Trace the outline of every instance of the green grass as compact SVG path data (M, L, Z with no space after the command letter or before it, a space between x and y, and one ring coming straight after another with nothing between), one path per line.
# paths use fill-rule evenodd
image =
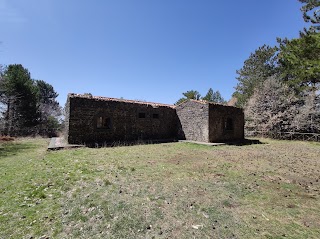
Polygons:
M263 144L240 146L224 146L214 147L184 143L175 143L94 149L86 148L52 151L45 151L49 140L38 139L22 139L0 145L0 238L88 238L320 238L320 143L261 140Z

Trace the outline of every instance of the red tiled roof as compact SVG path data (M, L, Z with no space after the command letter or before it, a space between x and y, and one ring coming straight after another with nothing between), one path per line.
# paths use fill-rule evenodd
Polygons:
M134 100L130 100L115 98L105 97L97 96L93 96L90 94L80 94L70 93L69 92L68 97L73 98L78 98L91 99L99 101L107 101L120 102L136 104L150 105L156 107L166 107L175 108L175 105L165 104L157 103L153 102L149 102Z

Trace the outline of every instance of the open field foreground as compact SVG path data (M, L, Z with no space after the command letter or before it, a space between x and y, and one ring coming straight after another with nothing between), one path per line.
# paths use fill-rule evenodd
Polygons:
M12 142L3 142L0 147L0 238L235 238L320 238L320 143L279 141L262 139L260 144L241 146L223 146L213 147L182 143L174 143L95 149L85 148L46 152L48 140L40 139L23 139Z

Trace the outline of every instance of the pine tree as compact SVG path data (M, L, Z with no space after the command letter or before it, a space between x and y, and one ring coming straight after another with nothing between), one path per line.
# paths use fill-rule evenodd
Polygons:
M305 22L309 22L314 25L312 25L309 30L305 30L305 32L319 32L320 30L320 13L319 15L320 0L299 0L300 2L304 4L301 8ZM310 11L314 11L313 12L310 16Z
M281 75L288 85L295 90L297 94L303 93L307 88L312 89L315 91L317 90L317 86L320 82L320 33L310 33L310 32L298 38L290 40L287 39L283 40L278 40L280 44L279 62Z
M226 102L222 96L221 95L219 91L214 92L212 88L210 88L207 93L203 98L202 96L202 100L205 100L209 102L217 103L222 104L226 103Z
M192 90L182 93L184 97L180 98L175 104L176 105L180 104L189 99L199 100L201 96L199 92L195 90Z
M207 93L203 98L202 96L202 100L209 101L207 102L212 102L213 100L213 95L214 93L212 88L209 88L208 92Z
M61 108L56 100L58 96L57 91L56 93L53 87L53 86L49 84L42 80L37 80L36 85L39 91L39 97L38 101L39 107L39 133L42 135L47 135L54 136L56 131L58 130L59 124L58 120L57 119L61 114Z
M237 98L237 106L244 107L246 103L253 94L257 87L263 84L264 81L269 77L277 73L277 56L276 58L277 47L271 47L266 45L262 45L264 46L258 48L254 53L251 53L250 57L245 61L243 67L239 70L236 71L238 75L237 79L238 83L235 88L236 90L233 96Z
M0 76L0 106L2 106L2 121L4 124L0 125L3 134L14 136L36 134L48 135L48 132L55 130L58 123L57 117L61 114L61 110L59 104L56 100L57 94L51 85L41 80L37 81L31 79L30 72L20 64L8 65Z
M3 80L1 86L1 90L6 97L6 101L5 103L7 107L5 114L5 118L6 124L5 129L5 133L9 135L24 135L28 134L33 133L38 122L38 106L37 102L38 98L38 90L33 81L30 77L30 72L21 65L9 65L4 73Z

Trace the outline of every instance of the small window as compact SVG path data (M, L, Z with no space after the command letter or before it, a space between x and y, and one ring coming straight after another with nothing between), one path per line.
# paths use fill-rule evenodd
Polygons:
M100 116L100 117L97 118L97 128L102 129L111 129L111 119L109 118Z
M159 114L155 113L154 112L153 117L154 119L158 119L159 118Z
M139 118L146 118L146 114L144 113L139 113Z
M225 122L225 130L230 131L232 131L234 129L233 120L232 118L227 118Z

